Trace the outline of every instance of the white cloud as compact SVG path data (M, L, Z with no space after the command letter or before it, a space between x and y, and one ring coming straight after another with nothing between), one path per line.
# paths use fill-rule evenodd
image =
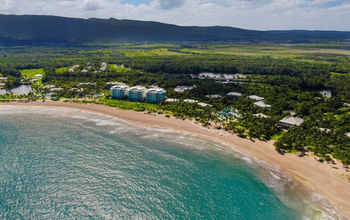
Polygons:
M95 11L99 10L103 8L99 1L97 0L86 0L83 5L84 5L84 9L88 11Z
M149 3L134 5L121 0L0 0L0 13L12 14L49 14L73 17L92 17L126 19L151 20L182 25L201 25L205 26L218 25L231 26L250 29L266 30L267 29L302 29L335 30L350 30L350 9L350 5L349 0L153 0Z

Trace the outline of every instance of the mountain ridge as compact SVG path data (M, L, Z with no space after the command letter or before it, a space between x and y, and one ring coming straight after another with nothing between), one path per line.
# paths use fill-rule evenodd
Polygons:
M261 42L297 43L304 42L343 41L350 39L350 32L342 31L336 31L278 30L266 31L250 30L225 26L182 26L152 21L146 21L109 18L110 19L92 18L73 18L49 15L6 15L0 14L0 44L4 45L11 44L29 44L52 43L75 43L106 42L111 43L116 42L137 41L160 42Z

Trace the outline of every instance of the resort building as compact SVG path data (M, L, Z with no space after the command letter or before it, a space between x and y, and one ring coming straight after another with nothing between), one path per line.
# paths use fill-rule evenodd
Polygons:
M259 114L254 114L254 116L261 118L269 118L269 116L261 113L257 113Z
M160 88L151 88L146 91L146 102L148 103L159 104L161 100L165 98L165 95L166 91L164 89Z
M127 96L129 87L123 83L120 83L111 87L111 97L114 99L123 99Z
M238 97L242 96L242 93L235 92L234 92L227 93L227 96L231 96Z
M128 90L128 100L133 101L141 102L142 101L144 96L143 96L147 89L144 87L140 86L136 86L131 88Z
M249 97L249 98L257 101L257 102L262 101L266 98L255 95L252 95L250 96Z
M200 105L198 106L204 107L213 106L211 105L206 103L200 102L196 104Z
M300 126L304 121L303 119L295 117L285 117L284 119L280 120L280 126L284 128L289 128L295 126Z
M170 103L179 102L179 99L178 99L169 98L164 101Z
M207 95L204 97L211 99L221 99L222 97L222 96L218 94L213 94L215 95Z
M56 88L56 86L54 85L49 85L51 84L44 86L43 89L46 89L51 90L52 88Z
M325 128L318 128L319 130L323 132L330 133L331 131L331 129Z
M189 99L184 99L184 102L189 103L198 103L198 101L197 100Z
M265 104L264 101L257 101L259 102L255 102L254 105L262 108L271 108L271 105Z
M52 92L57 92L62 91L65 89L61 88L53 88L49 90Z
M320 91L320 94L325 97L328 98L332 98L332 91L328 90L322 90L324 91Z
M7 79L7 77L0 77L0 82L5 82Z
M68 69L68 72L75 72L75 69L79 68L81 66L77 65L73 65L72 67Z
M222 80L224 79L222 75L221 74L207 73L200 73L198 77L200 79L211 79Z
M107 67L107 63L106 62L102 62L101 65L100 71L101 70L102 71L106 71Z
M245 78L246 78L246 76L241 74L228 74L210 73L200 73L198 76L199 79L210 79L219 80L228 81L236 79Z
M98 85L95 83L88 82L84 83L80 83L76 85L79 87L84 86L94 86Z
M178 86L173 90L176 92L182 93L188 90L189 91L197 87L195 86Z
M120 82L107 82L104 88L108 90L110 90L112 87L120 84Z

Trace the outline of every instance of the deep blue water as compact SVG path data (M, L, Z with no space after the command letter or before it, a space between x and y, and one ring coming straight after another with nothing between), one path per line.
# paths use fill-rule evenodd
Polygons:
M116 120L99 115L70 110L60 110L61 114L56 114L55 110L41 110L35 109L14 111L0 107L0 219L22 218L27 219L80 219L84 218L99 219L243 219L300 219L302 215L298 199L267 186L261 167L248 162L247 159L212 143L172 133L138 127Z

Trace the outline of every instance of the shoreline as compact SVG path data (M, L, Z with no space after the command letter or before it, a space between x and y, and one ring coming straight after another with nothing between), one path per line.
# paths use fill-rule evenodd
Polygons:
M350 218L350 180L349 182L350 173L345 171L341 164L333 165L316 161L312 156L308 156L301 158L294 154L281 155L273 148L273 141L264 142L257 140L253 142L247 139L243 139L224 131L220 131L204 128L201 124L197 124L192 121L186 120L184 121L173 117L167 118L163 115L148 115L143 112L139 112L117 109L103 105L91 104L83 104L59 102L47 101L43 102L37 100L36 102L22 103L8 102L10 103L0 103L0 106L37 106L59 108L71 108L98 113L118 118L132 124L161 129L168 129L183 133L194 135L197 137L223 144L224 145L231 146L239 151L254 156L254 157L278 168L282 171L290 176L296 182L308 190L316 193L326 198L343 215Z

